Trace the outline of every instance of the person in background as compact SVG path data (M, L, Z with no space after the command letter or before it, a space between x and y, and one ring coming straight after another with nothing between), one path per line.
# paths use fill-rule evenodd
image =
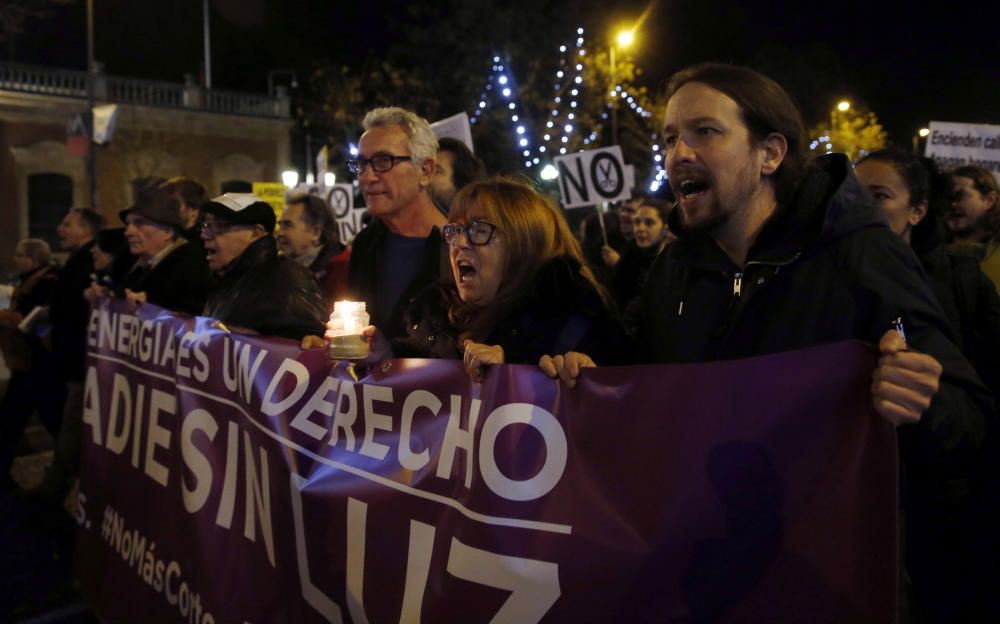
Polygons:
M466 368L473 380L480 382L487 366L505 363L536 364L541 356L571 347L593 349L601 361L610 365L628 360L631 346L616 318L610 299L584 262L580 248L560 212L528 184L508 178L495 178L471 184L457 194L444 233L449 245L451 276L441 284L428 287L406 311L407 335L392 342L393 354L402 357L464 358Z
M926 273L936 296L953 330L954 342L973 365L996 397L1000 389L1000 298L995 287L974 258L962 253L953 253L946 250L943 220L955 220L947 211L951 198L951 182L946 175L939 173L933 161L922 160L899 148L889 148L872 153L859 161L855 167L856 176L868 190L888 222L890 229L913 249Z
M276 221L272 207L252 193L226 193L204 204L205 220L202 233L209 267L218 279L205 304L204 315L214 318L233 329L242 329L264 335L301 340L306 336L322 336L328 312L316 281L306 268L289 259L279 257L273 233Z
M447 273L447 249L439 230L447 222L433 201L430 191L438 148L438 141L426 120L407 110L392 107L374 109L365 116L358 157L348 162L348 169L357 176L372 223L358 234L353 242L348 275L349 299L365 302L374 324L391 339L406 335L402 309L415 295Z
M309 194L298 194L288 200L282 213L276 238L278 247L282 255L305 267L312 273L318 284L328 307L332 310L332 303L346 293L347 279L347 268L351 253L340 241L338 229L331 210L326 202L318 196Z
M620 262L616 265L611 290L620 309L626 310L628 305L638 296L645 281L647 273L653 262L664 248L676 239L667 223L670 207L665 201L648 197L641 202L633 219L633 239L635 244L627 249Z
M85 298L93 304L99 297L106 295L120 297L125 297L123 282L136 260L130 251L124 228L106 228L99 232L91 251L95 270L91 286L85 292Z
M437 151L435 172L431 180L430 192L435 203L442 214L447 215L456 193L470 183L484 179L486 175L485 165L463 141L449 137L440 137L438 140L439 146Z
M124 277L122 284L129 299L140 303L147 302L160 307L190 315L197 315L203 307L213 281L200 246L190 244L182 234L185 223L181 217L180 204L176 196L161 187L148 189L138 194L134 204L120 212L119 216L126 225L124 233L136 262Z
M94 268L91 250L98 232L104 227L104 218L91 208L72 208L56 229L61 246L69 255L59 272L50 304L51 342L58 382L53 382L64 386L65 397L62 417L51 464L47 469L41 485L28 492L28 497L53 507L61 505L72 487L79 468L82 428L83 392L86 352L86 334L90 308L83 294L90 284Z
M50 246L45 241L38 239L24 239L17 244L14 254L14 264L18 272L18 280L12 295L9 309L0 311L0 351L11 374L6 391L0 403L0 490L14 489L15 485L10 473L17 447L31 414L36 411L46 429L54 436L58 433L65 397L65 385L52 382L57 378L53 356L44 346L40 335L33 331L23 332L18 326L37 308L44 308L49 305L56 286L58 267L52 263Z
M983 270L1000 290L1000 187L994 174L986 168L975 166L964 166L951 171L953 190L953 199L946 223L954 238L954 243L948 247L951 251L973 256L981 261Z
M181 177L175 177L168 180L161 185L162 189L176 197L179 203L179 209L183 230L182 234L187 241L197 247L201 256L204 257L204 250L200 236L203 220L202 207L208 199L208 193L204 186L191 178Z
M982 465L972 467L973 479L939 478L937 465L921 463L917 449L922 442L914 428L899 429L904 472L904 527L906 531L906 568L913 587L911 601L921 621L976 621L986 615L975 606L987 600L989 583L986 579L997 578L995 554L1000 551L995 528L997 513L997 464L995 452L997 416L995 410L988 422ZM997 398L1000 385L1000 297L974 257L945 252L942 222L951 194L951 180L938 173L932 160L923 160L897 147L871 153L856 164L855 171L859 181L868 189L893 232L911 246L925 270L934 292L952 327L955 342Z
M631 198L623 202L617 211L619 217L622 240L616 245L610 240L601 249L602 258L606 266L613 271L620 261L623 254L634 248L634 219L639 207L647 197L644 192L633 190Z
M619 215L614 212L607 212L600 215L593 213L587 216L581 221L579 226L581 247L585 260L599 282L609 289L615 272L615 268L605 263L604 258L605 236L608 244L612 249L625 249L626 241L621 233Z

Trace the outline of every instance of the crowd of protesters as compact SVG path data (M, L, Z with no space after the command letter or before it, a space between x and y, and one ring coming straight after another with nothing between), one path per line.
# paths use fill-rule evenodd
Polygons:
M123 227L105 229L102 216L88 209L71 209L57 231L68 260L58 268L45 241L30 238L18 243L14 261L19 274L10 309L0 314L0 346L12 376L0 408L0 486L15 489L9 471L20 436L33 411L58 441L43 486L24 495L57 504L66 496L79 461L85 328L90 304L105 295L215 319L228 329L301 340L304 347L319 345L334 300L364 300L371 316L371 356L460 359L475 382L489 374L489 367L506 363L533 364L571 388L586 367L668 362L701 362L769 354L851 338L866 341L881 353L871 388L874 411L899 428L906 571L914 622L988 622L991 584L999 578L995 398L1000 389L1000 188L991 172L971 166L941 173L932 162L892 147L852 163L838 153L807 160L802 117L781 87L756 71L708 63L680 71L670 82L663 132L670 198L639 195L608 212L596 211L582 221L576 237L554 202L524 179L488 176L482 163L463 142L435 137L426 119L401 108L376 108L363 119L357 157L347 167L357 178L371 222L353 241L341 241L330 208L316 195L291 195L278 222L271 206L250 193L228 193L212 199L197 181L181 177L148 186L119 215Z

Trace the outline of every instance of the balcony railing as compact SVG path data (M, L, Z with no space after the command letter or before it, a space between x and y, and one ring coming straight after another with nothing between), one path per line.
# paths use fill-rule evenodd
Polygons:
M205 89L192 83L184 84L110 76L102 73L95 73L95 99L101 101L157 107L201 110L216 113L265 117L289 117L289 104L287 96L272 97L213 89ZM80 71L0 62L0 90L47 95L80 98L87 98L87 73Z

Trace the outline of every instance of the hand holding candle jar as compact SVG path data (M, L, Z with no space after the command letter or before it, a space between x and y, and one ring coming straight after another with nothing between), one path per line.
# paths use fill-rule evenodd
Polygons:
M368 340L362 334L362 330L370 323L365 302L338 301L334 305L334 309L327 326L325 337L328 342L328 354L333 359L364 359L369 354Z

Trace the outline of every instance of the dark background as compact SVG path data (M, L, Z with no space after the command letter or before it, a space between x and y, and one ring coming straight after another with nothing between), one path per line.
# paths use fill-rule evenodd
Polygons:
M909 3L848 0L825 2L706 0L661 0L651 3L622 1L609 8L605 2L497 2L505 6L523 5L524 26L539 31L538 50L547 52L572 35L566 26L585 25L590 42L611 32L615 24L632 22L648 7L648 14L638 34L634 60L645 72L639 81L653 91L659 91L672 71L699 60L723 60L753 65L781 80L803 107L807 121L818 119L839 99L846 98L873 109L894 142L908 145L914 132L933 120L1000 124L997 89L1000 16L996 3ZM412 9L421 3L392 0L348 2L253 0L211 0L213 87L266 92L268 70L295 69L302 75L321 64L349 65L380 56L417 29L449 28L447 20L412 18ZM184 73L200 75L203 56L201 0L138 2L127 0L95 0L96 57L110 74L180 82ZM14 60L83 69L85 62L85 1L77 0L66 6L53 6L48 17L32 21L16 44ZM493 43L500 50L511 37L497 29Z

